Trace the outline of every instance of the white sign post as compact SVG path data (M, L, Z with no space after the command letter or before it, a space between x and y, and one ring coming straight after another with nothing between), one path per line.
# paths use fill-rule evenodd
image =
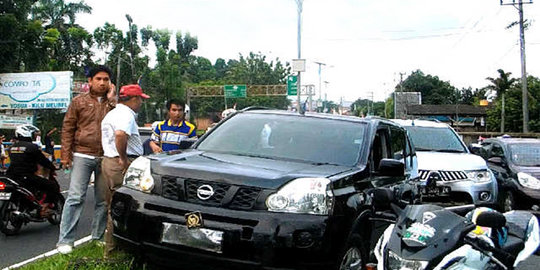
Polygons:
M62 109L67 108L71 100L71 90L73 79L73 73L69 71L63 72L44 72L22 73L8 73L0 74L0 109Z

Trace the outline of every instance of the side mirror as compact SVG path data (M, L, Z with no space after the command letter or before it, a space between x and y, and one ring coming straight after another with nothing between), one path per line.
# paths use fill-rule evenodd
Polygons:
M495 228L500 228L505 226L506 224L506 219L504 215L502 213L494 211L484 211L477 216L476 221L476 225L484 227Z
M492 163L496 165L502 166L506 165L505 164L504 158L500 157L492 157L487 160L490 163Z
M473 154L479 155L480 151L480 147L481 148L478 144L472 144L468 145L468 147L469 151Z
M403 176L405 171L405 166L403 162L403 161L398 160L394 159L382 159L379 164L378 171L379 171L379 175L384 176Z
M183 140L180 142L179 149L187 149L191 147L196 141L196 139L190 138L188 139Z

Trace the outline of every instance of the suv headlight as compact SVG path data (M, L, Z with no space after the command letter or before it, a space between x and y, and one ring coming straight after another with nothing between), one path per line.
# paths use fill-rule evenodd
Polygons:
M327 215L332 206L333 198L333 193L328 189L330 180L326 178L299 178L290 182L284 186L275 193L267 197L266 204L269 211L278 212L300 213L305 214Z
M390 250L388 250L388 269L392 269L392 270L396 269L418 270L422 270L426 268L429 262L425 261L407 260L400 257L396 254Z
M154 186L154 180L151 174L151 165L150 159L143 157L137 157L130 165L126 172L124 177L123 184L128 187L148 193L150 193Z
M526 173L520 172L517 173L519 183L523 186L528 188L535 189L540 189L540 180Z
M487 182L491 180L492 173L488 170L476 170L472 171L466 171L467 177L477 182Z

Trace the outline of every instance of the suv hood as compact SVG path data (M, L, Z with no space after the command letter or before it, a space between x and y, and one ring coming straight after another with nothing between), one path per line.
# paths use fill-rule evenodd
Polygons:
M439 152L417 151L416 154L417 154L418 166L419 170L440 170L451 171L472 170L476 170L487 169L487 165L483 158L479 156L467 153L447 153Z
M206 152L195 150L189 150L180 154L164 157L156 156L150 157L154 160L152 163L152 172L161 175L166 175L205 180L222 182L239 185L254 186L267 189L276 189L291 180L300 177L326 177L359 168L346 166L319 164L262 158L219 153Z

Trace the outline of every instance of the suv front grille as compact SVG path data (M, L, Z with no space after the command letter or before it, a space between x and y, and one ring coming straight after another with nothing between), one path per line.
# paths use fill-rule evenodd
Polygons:
M461 180L466 179L468 178L465 172L461 171L451 171L437 170L433 171L427 170L419 170L419 175L422 180L427 180L430 174L430 173L435 172L439 173L441 180L446 181Z
M238 186L229 184L193 179L180 178L169 176L162 176L162 196L168 199L191 202L192 203L231 208L236 209L252 209L262 189L258 188L245 186ZM204 200L197 196L198 189L205 185L213 190L213 194L209 198Z

